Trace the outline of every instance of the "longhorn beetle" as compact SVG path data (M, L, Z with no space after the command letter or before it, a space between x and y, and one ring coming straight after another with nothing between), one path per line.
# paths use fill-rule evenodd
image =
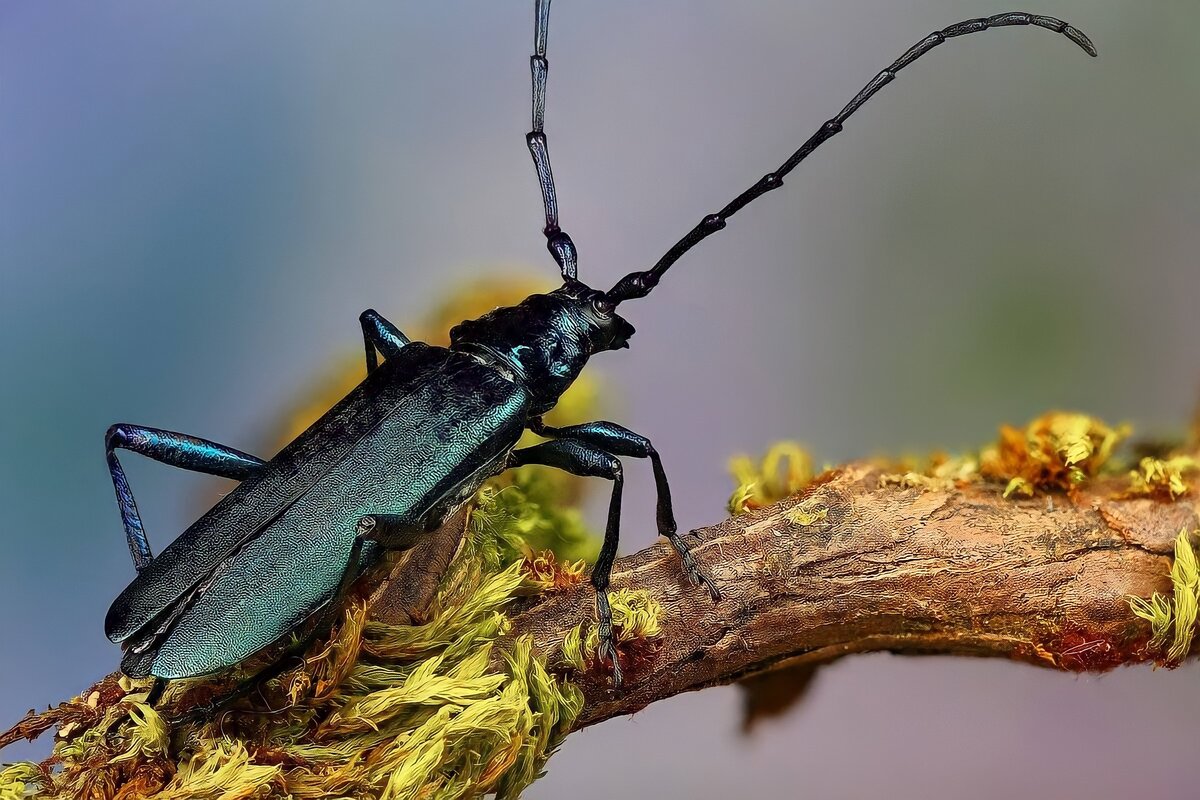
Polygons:
M610 480L613 485L602 549L593 569L601 657L611 663L615 685L621 681L606 590L617 549L623 478L620 457L649 458L657 490L657 529L677 551L684 574L718 601L721 595L678 534L667 479L658 453L647 438L604 420L556 429L541 421L595 353L626 348L635 328L615 311L624 302L647 295L677 260L758 197L781 186L784 178L905 67L948 39L998 27L1031 25L1060 33L1094 57L1097 51L1082 32L1058 19L1025 13L1008 13L961 22L925 36L874 78L782 164L690 230L648 270L631 272L606 291L595 290L578 279L576 247L562 228L544 129L550 0L535 0L535 34L532 58L532 128L526 138L541 189L547 246L561 271L562 287L455 326L448 349L411 341L373 309L361 314L367 378L270 461L192 436L128 424L112 425L105 438L108 464L137 576L113 603L106 617L106 635L125 647L121 668L127 675L174 679L210 674L243 661L300 628L324 625L351 583L386 550L407 548L465 502L489 476L512 467L534 463ZM240 484L154 558L116 452L122 448L174 466L239 480ZM526 427L548 441L514 450Z

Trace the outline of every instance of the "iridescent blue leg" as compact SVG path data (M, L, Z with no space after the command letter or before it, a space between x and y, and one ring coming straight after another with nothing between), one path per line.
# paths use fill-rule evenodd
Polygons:
M377 352L383 355L385 359L394 357L405 346L410 343L409 339L394 325L372 309L368 309L359 316L364 338L366 361L368 374L378 366Z
M596 590L599 645L600 655L611 662L614 684L621 685L622 679L612 628L612 613L607 594L611 572L619 542L619 528L623 479L622 469L619 459L597 447L575 440L562 439L551 441L514 451L510 456L509 467L537 464L559 468L572 474L587 477L602 477L614 481L603 544L592 572L591 581Z
M105 437L106 455L132 558L136 569L140 571L151 562L152 554L134 498L126 477L115 451L122 449L141 454L163 463L189 470L242 481L255 474L264 463L261 459L207 440L179 433L129 424L116 424L109 428Z
M546 426L539 419L529 426L538 435L557 440L573 440L587 444L616 456L640 458L648 458L651 462L656 487L657 501L656 513L658 533L669 541L679 556L683 570L693 584L705 587L714 601L720 600L720 592L711 580L700 568L684 539L678 533L678 528L674 515L670 489L660 456L647 438L624 427L608 421L598 421L561 428Z

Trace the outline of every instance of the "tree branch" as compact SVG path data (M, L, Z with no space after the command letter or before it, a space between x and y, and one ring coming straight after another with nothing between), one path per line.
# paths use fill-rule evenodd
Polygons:
M1093 479L1071 493L1005 500L997 483L888 476L870 464L852 464L822 475L798 496L695 532L695 551L723 592L720 603L683 581L675 553L663 542L617 562L613 589L641 589L661 605L661 635L623 645L624 687L612 688L608 669L586 654L583 672L563 665L563 642L594 625L594 597L577 570L548 560L549 574L484 555L508 522L492 494L478 528L463 514L367 580L329 641L314 643L303 662L273 681L244 683L235 674L170 688L154 709L144 705L146 690L111 675L72 701L30 716L0 738L0 745L59 726L60 746L46 763L0 769L0 788L54 795L136 798L166 791L184 795L220 776L222 790L239 795L320 796L375 792L399 780L409 791L517 795L568 731L636 711L661 698L786 668L811 667L849 654L876 650L1006 657L1061 670L1102 670L1164 657L1147 624L1132 613L1127 599L1178 589L1170 575L1176 538L1197 523L1196 501L1129 497L1129 478ZM1194 599L1197 574L1190 544L1185 594ZM533 585L569 586L528 596ZM363 626L368 614L391 625ZM1176 620L1185 616L1176 593Z
M996 487L976 484L942 491L896 486L869 464L852 464L826 474L805 492L768 508L694 531L696 556L712 573L725 597L717 604L682 579L673 550L662 542L616 562L613 588L645 589L663 605L661 649L631 665L624 688L615 691L599 669L581 678L586 700L577 728L636 711L657 700L782 667L825 662L853 653L875 651L1004 657L1065 671L1103 670L1155 658L1146 646L1150 627L1131 613L1126 598L1171 591L1170 568L1173 541L1182 529L1197 524L1197 504L1185 498L1172 502L1123 498L1126 481L1095 481L1071 497L1056 495L1018 501L1002 498ZM511 635L532 634L536 649L554 662L568 631L593 617L591 588L582 587L550 594L516 616Z

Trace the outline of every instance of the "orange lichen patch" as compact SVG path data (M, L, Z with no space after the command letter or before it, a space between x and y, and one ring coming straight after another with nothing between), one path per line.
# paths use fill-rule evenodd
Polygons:
M522 572L527 584L537 592L554 591L570 588L579 585L585 578L586 563L582 560L559 560L553 551L545 550L527 556L522 563Z
M737 456L729 461L729 468L737 485L728 502L728 508L731 514L736 515L767 506L798 493L813 482L814 476L813 460L807 449L794 441L782 441L771 446L759 463L744 455Z
M1137 469L1129 473L1130 483L1129 494L1149 496L1162 500L1172 501L1189 493L1193 487L1193 482L1188 478L1200 471L1200 461L1188 456L1177 456L1172 458L1164 459L1149 457L1142 458Z
M1016 494L1030 496L1039 491L1072 491L1082 482L1097 475L1110 457L1114 448L1129 432L1127 426L1113 428L1094 418L1075 413L1051 412L1034 420L1022 431L1007 425L1001 428L998 442L981 453L980 472L983 477L1007 482L1004 493L1006 497Z

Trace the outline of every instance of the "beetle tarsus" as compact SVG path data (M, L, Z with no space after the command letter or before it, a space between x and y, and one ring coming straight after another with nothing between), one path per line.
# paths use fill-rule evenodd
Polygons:
M714 603L721 600L721 594L713 581L699 565L686 542L677 533L666 536L679 557L683 571L693 585L705 587Z
M608 600L607 590L598 590L596 597L598 624L598 653L601 663L607 660L611 665L613 683L614 687L620 687L623 682L623 675L614 636L611 607Z

